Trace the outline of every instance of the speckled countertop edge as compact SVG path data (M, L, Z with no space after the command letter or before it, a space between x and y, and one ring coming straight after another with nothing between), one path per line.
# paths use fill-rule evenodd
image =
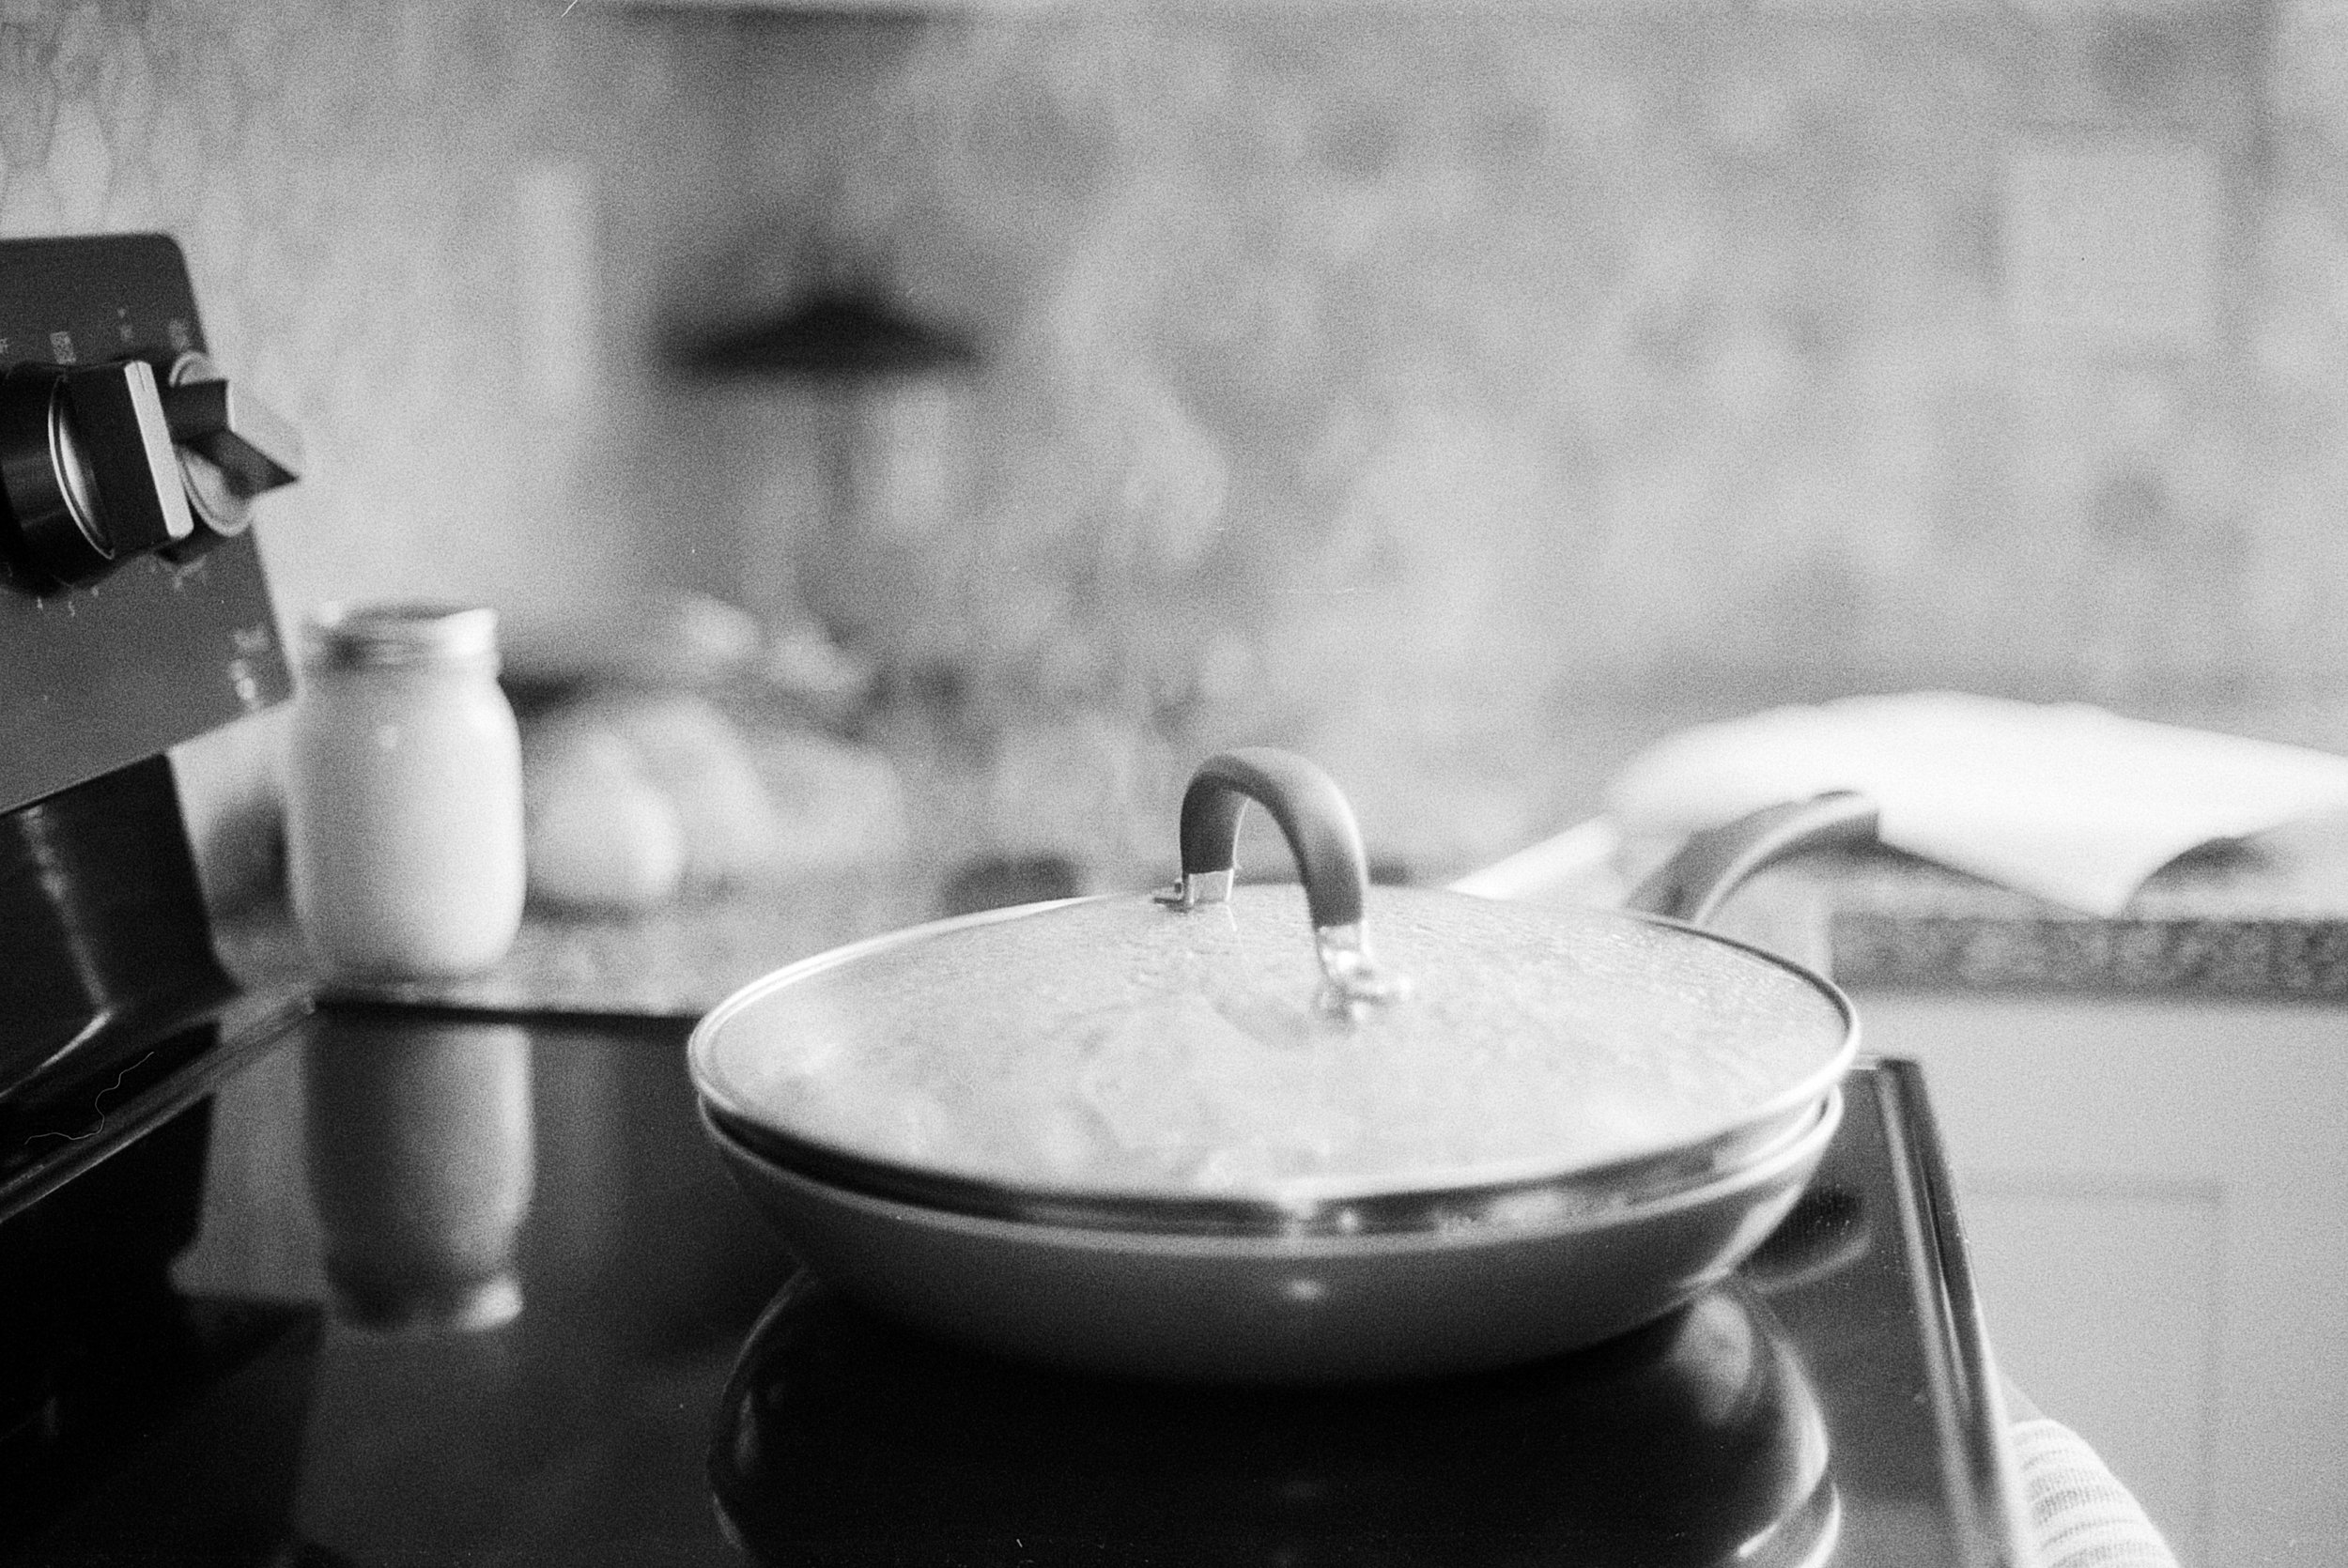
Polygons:
M2115 919L2084 915L1920 861L1882 853L1828 856L1770 873L1732 903L1725 925L1738 934L1825 966L1848 985L1960 991L2036 991L2302 999L2348 998L2348 840L2282 859L2248 853L2198 858L2163 872ZM750 980L801 956L936 916L946 873L966 854L988 849L950 809L968 791L901 758L907 818L918 830L892 853L797 869L752 886L672 905L635 918L579 919L532 913L507 960L487 974L454 982L344 989L369 999L499 1010L696 1017ZM1784 699L1783 692L1715 692L1686 711L1628 694L1567 703L1552 736L1475 765L1512 773L1551 830L1598 808L1604 781L1640 746L1685 724ZM2348 751L2348 700L2253 712L2161 707L2136 715ZM229 967L255 982L312 976L311 961L283 906L263 905L222 919L217 942ZM1441 838L1397 846L1405 861L1435 882L1469 869L1447 864L1467 847ZM1482 834L1472 852L1496 859L1509 840ZM1431 799L1451 795L1421 779Z
M2335 900L2239 869L2166 881L2115 919L2093 918L1919 863L1842 861L1774 873L1729 908L1724 929L1828 967L1840 982L1855 987L1995 992L2027 991L2323 1000L2348 999L2348 896ZM489 1011L695 1018L749 981L798 958L935 916L931 881L902 868L862 867L811 874L671 906L632 919L583 919L531 915L506 960L488 973L462 979L394 985L325 984L329 995ZM292 920L281 906L263 906L220 922L215 936L225 963L256 988L317 977Z
M1834 976L1846 985L1970 991L2038 991L2319 1000L2348 998L2348 872L2323 855L2282 864L2248 853L2184 864L2156 878L2117 916L2101 917L2057 906L1923 863L1861 859L1804 868L1794 876L1818 913Z

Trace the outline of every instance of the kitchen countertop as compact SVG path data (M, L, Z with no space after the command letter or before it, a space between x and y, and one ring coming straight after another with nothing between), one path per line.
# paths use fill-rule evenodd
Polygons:
M1821 930L1831 972L1846 985L1920 989L2022 990L2330 999L2348 997L2348 875L2220 856L2164 873L2119 918L2099 920L1934 867L1886 855L1842 855L1770 874L1726 911L1728 929L1815 961ZM486 974L458 981L331 988L341 995L503 1012L695 1018L743 984L798 957L939 915L938 878L902 864L798 872L785 880L693 899L633 918L594 919L531 914L506 961ZM307 978L311 961L285 908L267 904L221 920L215 931L224 962L252 984Z
M1851 987L2325 1000L2348 996L2348 828L2285 835L2272 844L2190 855L2164 869L2114 919L2088 915L1892 852L1822 854L1766 874L1722 910L1724 926L1826 967ZM1855 694L1844 684L1729 682L1615 697L1588 692L1564 705L1558 727L1560 755L1541 795L1559 812L1551 832L1599 811L1607 781L1641 748L1683 728L1781 705ZM2348 698L2319 689L2250 700L2238 692L2167 690L2103 704L2129 717L2348 754ZM2013 691L2000 694L2037 700L2080 699L2078 691Z
M2062 908L1930 865L1877 857L1812 868L1798 873L1826 914L1834 976L1847 985L1900 988L2149 993L2317 1000L2348 998L2348 878L2330 866L2279 865L2245 853L2175 867L2157 877L2116 917L2103 918Z
M2240 852L2195 856L2161 872L2116 919L2092 917L1888 852L1822 856L1767 875L1729 906L1727 927L1830 966L1845 984L1917 989L2016 990L2324 999L2348 996L2348 833L2293 844L2290 854ZM886 852L796 868L754 884L626 918L572 917L533 911L507 960L487 974L456 982L345 989L348 994L495 1011L695 1017L749 980L799 956L950 913L949 879L975 856L1000 847L969 831L968 787L919 761L901 766L911 834ZM1370 776L1355 799L1373 850L1391 844L1404 871L1424 882L1444 881L1598 810L1604 782L1638 748L1681 726L1767 705L1766 694L1727 691L1681 701L1581 701L1561 717L1555 742L1518 742L1455 763L1459 776L1419 780ZM2134 715L2348 752L2348 706L2308 702L2258 710L2172 704L2132 708ZM224 961L251 980L306 978L310 961L283 905L265 903L220 917L216 930ZM1099 891L1148 884L1146 870L1085 867L1084 883ZM1423 797L1465 803L1451 818L1422 828L1430 814L1403 807ZM1326 760L1350 784L1363 769ZM1066 816L1046 807L1032 814L1044 822ZM1491 781L1512 769L1509 790Z
M843 870L796 874L789 882L687 900L632 918L579 918L532 913L505 960L485 975L443 981L326 986L327 994L341 998L433 1005L492 1013L696 1018L742 984L798 957L923 918L905 878ZM281 984L312 977L315 966L288 913L282 905L265 903L216 920L215 940L224 962L247 985Z

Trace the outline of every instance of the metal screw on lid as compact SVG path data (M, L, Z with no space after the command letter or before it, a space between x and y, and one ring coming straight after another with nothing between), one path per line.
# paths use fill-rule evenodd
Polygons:
M498 653L496 611L488 607L429 602L397 602L356 605L330 604L319 607L303 627L301 653L304 663L313 668L333 669L399 667L497 666Z

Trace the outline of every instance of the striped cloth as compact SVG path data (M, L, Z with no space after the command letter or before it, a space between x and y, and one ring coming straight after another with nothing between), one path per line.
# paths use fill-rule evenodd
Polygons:
M2117 1481L2088 1444L2061 1422L2032 1414L2013 1423L2010 1431L2040 1568L2177 1568L2176 1560L2132 1494Z

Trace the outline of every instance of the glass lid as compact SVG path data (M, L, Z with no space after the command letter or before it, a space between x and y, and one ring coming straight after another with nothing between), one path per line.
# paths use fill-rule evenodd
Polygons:
M1621 913L1508 903L1424 888L1367 888L1350 810L1318 769L1282 752L1228 753L1203 767L1184 804L1183 885L1172 894L1078 899L960 917L836 950L767 976L711 1013L692 1041L695 1078L714 1112L777 1143L1027 1190L1315 1204L1348 1195L1494 1185L1669 1157L1799 1117L1837 1082L1853 1051L1852 1018L1840 992L1799 966L1689 926ZM1297 852L1303 885L1230 885L1230 845L1247 799L1267 805Z

